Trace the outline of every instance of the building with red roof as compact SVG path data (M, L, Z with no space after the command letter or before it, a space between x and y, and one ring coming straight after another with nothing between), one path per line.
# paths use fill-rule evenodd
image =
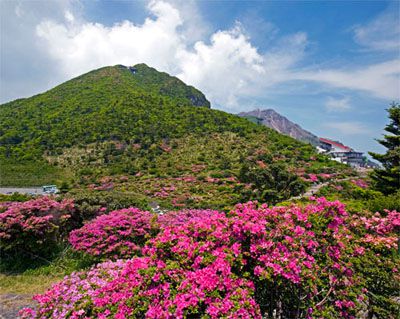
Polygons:
M325 138L319 138L320 146L326 153L331 155L333 159L339 162L355 167L361 167L365 165L365 158L362 152L356 152L351 148L342 144L342 143Z
M350 147L346 146L339 142L333 141L329 139L325 138L320 138L321 147L327 150L331 151L348 152L353 150Z

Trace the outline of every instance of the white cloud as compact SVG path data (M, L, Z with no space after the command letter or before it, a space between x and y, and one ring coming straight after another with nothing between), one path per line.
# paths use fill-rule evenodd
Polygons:
M366 134L370 133L370 130L362 123L354 121L347 121L343 122L334 122L326 123L325 126L332 129L336 130L340 133L344 135L359 135Z
M58 65L49 59L47 46L43 46L38 39L35 32L35 26L41 22L43 17L50 16L57 20L63 20L65 11L74 12L75 6L71 5L70 1L64 0L58 1L0 1L0 103L17 98L29 96L46 90L58 84L66 79L65 74L59 70Z
M173 7L177 9L182 17L184 17L182 24L178 29L187 44L192 45L196 42L205 38L211 33L211 27L205 20L201 14L201 10L199 10L198 6L198 2L195 0L167 0Z
M399 99L400 95L399 79L400 73L400 59L397 59L362 67L359 67L347 70L327 70L295 72L292 79L313 81L323 83L332 87L359 90L371 93L378 97L386 99Z
M140 62L147 63L157 68L167 71L173 71L174 67L170 62L175 60L177 51L183 49L184 43L180 35L176 30L182 23L182 19L178 11L169 4L164 2L151 2L148 9L156 18L147 18L142 25L136 25L129 21L124 21L109 27L96 23L84 22L80 24L68 25L48 20L42 22L36 27L37 34L45 43L51 56L60 63L66 76L71 77L96 68L108 65L123 64L130 65Z
M226 103L231 106L237 105L237 96L244 93L252 82L261 75L265 73L263 65L263 58L251 44L248 39L241 31L239 26L227 31L219 31L212 35L209 46L201 41L197 42L194 46L194 51L189 51L185 50L178 52L178 58L181 62L181 72L178 76L187 82L209 93L209 98L219 104Z
M361 45L372 50L389 51L394 50L399 53L400 47L400 20L398 3L396 3L391 10L383 13L367 24L353 27L355 41Z
M65 18L68 22L73 23L75 19L74 15L68 10L65 13Z
M98 23L73 23L74 17L66 11L65 16L69 23L63 23L47 20L40 23L36 29L37 34L43 41L53 59L57 61L65 74L69 78L90 70L107 65L123 64L128 65L144 62L160 70L175 74L187 83L195 86L204 91L209 99L216 105L232 108L238 105L238 98L250 91L250 87L264 75L264 58L251 43L249 38L245 35L239 24L230 30L220 30L211 35L209 42L197 41L191 46L183 29L190 30L188 23L177 9L169 3L160 1L150 3L148 8L153 18L147 18L142 25L136 25L131 22L127 21L108 27ZM289 61L283 61L284 56L281 51L265 58L271 60L271 66L275 71L273 63L282 63L286 65ZM185 12L194 8L185 7ZM272 61L274 56L277 61Z
M264 23L266 32L270 32L274 42L263 53L254 45L247 32L239 22L230 29L210 32L210 28L201 15L194 1L175 0L170 2L154 1L148 3L149 17L140 25L127 20L109 26L84 20L79 2L71 0L57 2L56 10L37 7L29 2L0 2L12 9L12 17L6 16L7 28L2 28L2 59L2 74L1 81L7 85L6 94L2 94L2 99L9 99L40 92L70 78L106 65L146 63L160 70L178 76L187 83L193 85L203 91L215 107L234 112L244 109L249 104L281 89L287 94L287 87L299 88L312 82L322 87L358 90L386 99L399 99L399 88L400 59L369 65L361 65L345 69L307 69L299 67L306 55L308 43L307 33L300 32L279 37L278 29ZM346 103L342 101L341 109L346 109ZM24 23L18 20L23 15ZM263 38L268 38L268 34L263 34ZM20 75L31 74L27 78ZM15 81L10 81L10 77L15 77Z
M329 97L325 105L325 108L330 112L341 112L349 110L351 108L350 103L350 99L348 98L343 98L337 99L330 97Z

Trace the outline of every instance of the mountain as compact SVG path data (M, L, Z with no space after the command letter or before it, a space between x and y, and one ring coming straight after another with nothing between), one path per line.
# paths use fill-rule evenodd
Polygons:
M112 190L148 202L155 201L163 207L225 207L249 198L255 193L246 188L249 183L240 181L240 176L245 174L244 168L269 170L269 165L275 164L284 165L273 172L298 171L311 157L320 159L311 163L309 170L314 172L339 165L315 153L312 147L263 126L254 124L239 116L212 109L204 94L176 78L142 64L129 67L118 65L94 70L66 82L44 93L0 105L0 185L25 186L55 183L64 188L78 189L79 194L89 191Z
M117 66L123 69L127 68L134 76L129 79L131 83L142 89L161 95L183 100L188 105L210 107L210 103L206 98L203 93L191 86L187 85L179 79L164 72L160 72L153 68L149 67L145 64L138 64L132 67L126 67L121 65Z
M246 118L255 123L264 125L275 130L280 133L290 136L296 139L304 142L309 143L315 146L319 145L319 138L315 135L305 130L297 124L292 122L272 109L265 109L263 110L258 109L248 112L242 112L237 115Z
M88 73L66 82L44 93L25 99L20 99L1 105L0 110L0 152L6 153L7 157L14 156L24 159L32 159L42 155L44 151L55 152L61 148L107 140L120 140L127 141L133 138L140 138L152 131L152 136L163 137L182 134L187 128L180 127L190 123L193 111L190 107L195 106L202 109L197 112L209 117L210 103L200 91L165 73L159 72L143 64L139 64L132 67L126 67L120 65L102 68ZM172 122L175 118L182 125L176 126Z

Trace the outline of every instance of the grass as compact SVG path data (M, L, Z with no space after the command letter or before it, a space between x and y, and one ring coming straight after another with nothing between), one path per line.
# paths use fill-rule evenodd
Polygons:
M35 162L17 163L1 159L0 162L0 186L26 187L35 186L40 186L48 184L56 184L65 179L67 175L67 171L43 162Z
M78 252L73 251L69 246L60 251L58 255L51 260L45 261L41 259L30 260L26 259L12 260L1 260L0 285L0 294L23 294L30 295L42 293L54 283L60 281L65 276L75 271L86 269L94 264L94 260L88 256Z
M0 274L0 294L25 294L32 295L45 292L52 284L62 279L64 275L44 275L28 274L12 275Z

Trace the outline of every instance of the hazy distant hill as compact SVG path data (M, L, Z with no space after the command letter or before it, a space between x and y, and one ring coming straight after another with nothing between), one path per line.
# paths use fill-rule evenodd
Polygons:
M242 112L237 115L244 117L257 124L262 124L279 132L280 133L290 136L296 139L301 141L310 143L314 146L319 145L319 140L317 136L305 130L297 124L292 122L272 109L267 109L263 110L258 109L248 112Z

